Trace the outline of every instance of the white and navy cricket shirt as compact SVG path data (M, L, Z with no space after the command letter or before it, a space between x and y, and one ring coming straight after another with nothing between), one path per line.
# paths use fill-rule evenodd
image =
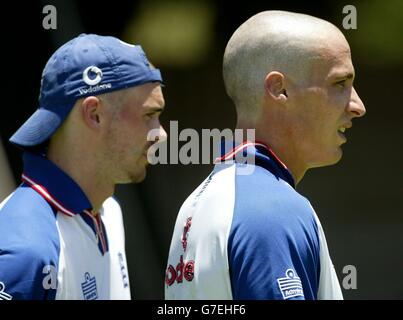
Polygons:
M316 214L308 200L298 193L295 189L293 178L286 167L266 145L259 143L245 142L224 155L211 174L186 200L179 211L170 248L165 279L165 299L342 299L342 292L329 254L324 232ZM235 159L241 152L246 157L254 156L255 164L242 164Z
M104 203L96 218L90 214L91 204L82 190L68 175L43 156L26 152L23 157L24 163L23 183L5 200L0 205L0 300L23 299L130 299L130 291L125 252L125 241L121 208L114 198L108 198Z

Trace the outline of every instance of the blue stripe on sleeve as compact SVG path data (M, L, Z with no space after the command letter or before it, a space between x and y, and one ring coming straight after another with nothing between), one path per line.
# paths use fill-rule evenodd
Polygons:
M228 255L233 299L316 299L320 273L319 254L319 243L317 226L309 202L283 181L264 168L256 166L253 175L237 175L235 188L236 192L233 219L228 241ZM301 286L304 294L298 293Z
M54 212L47 202L31 188L23 184L17 189L0 210L0 281L3 285L3 292L15 299L27 299L32 300L55 299L57 280L57 271L60 249L59 236Z

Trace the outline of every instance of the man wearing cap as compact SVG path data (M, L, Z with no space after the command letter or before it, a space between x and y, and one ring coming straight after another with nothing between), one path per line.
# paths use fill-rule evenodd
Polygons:
M22 183L0 206L0 299L130 299L130 288L126 263L123 222L120 206L113 196L115 185L119 183L133 183L142 181L145 177L147 161L147 151L153 143L166 138L166 133L160 124L159 116L165 106L161 88L162 80L160 72L151 65L141 47L128 44L114 37L83 34L62 45L50 58L43 71L38 109L9 140L23 151L24 170L22 176ZM154 141L146 141L149 131L158 132Z

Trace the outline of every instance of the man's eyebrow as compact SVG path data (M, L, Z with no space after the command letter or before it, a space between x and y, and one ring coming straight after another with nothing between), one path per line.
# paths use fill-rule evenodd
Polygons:
M147 112L163 112L164 110L164 106L151 106L147 108Z
M355 75L354 73L350 72L346 74L338 74L334 76L331 77L335 80L351 79L354 79Z

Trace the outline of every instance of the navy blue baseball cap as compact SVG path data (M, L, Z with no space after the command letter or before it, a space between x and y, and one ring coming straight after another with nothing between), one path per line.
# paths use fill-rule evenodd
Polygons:
M150 64L141 46L129 44L111 36L101 36L93 34L82 34L60 47L49 59L43 71L42 76L38 109L33 114L14 134L10 139L10 142L24 149L40 145L47 141L61 125L72 109L77 99L140 85L151 82L162 82L161 72Z

